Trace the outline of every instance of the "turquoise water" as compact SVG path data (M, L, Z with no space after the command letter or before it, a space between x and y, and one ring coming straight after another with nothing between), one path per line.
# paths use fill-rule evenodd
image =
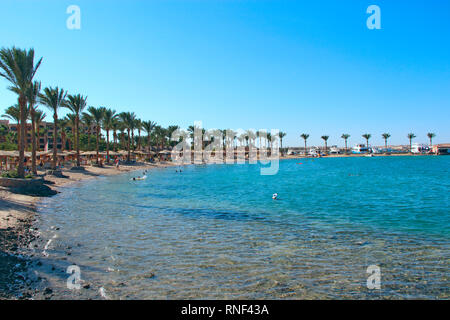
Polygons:
M83 279L92 283L91 288L103 287L109 296L116 299L233 298L277 299L282 298L449 298L450 220L450 157L364 157L281 160L279 173L273 176L261 176L259 165L220 165L186 166L180 174L172 168L150 170L146 181L129 181L136 173L99 179L74 186L44 203L40 211L44 240L55 237L48 249L47 267L55 266L59 272L72 263L80 266ZM51 276L54 285L59 288L59 298L97 298L99 293L95 289L71 291L64 287L64 276ZM368 275L366 269L371 264L381 268L381 289L369 290L366 285ZM271 200L274 192L279 194L279 200Z

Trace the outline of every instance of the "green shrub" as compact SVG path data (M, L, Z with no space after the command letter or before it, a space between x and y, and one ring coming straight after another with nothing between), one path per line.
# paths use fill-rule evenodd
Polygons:
M6 172L2 174L2 177L7 178L19 178L19 176L17 170L13 170ZM29 174L24 177L27 179L32 179L33 177L33 175L31 174Z

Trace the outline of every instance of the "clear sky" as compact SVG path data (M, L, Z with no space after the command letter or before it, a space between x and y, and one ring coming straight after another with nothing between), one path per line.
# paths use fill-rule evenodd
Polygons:
M372 133L372 144L383 144L381 133L390 132L392 144L407 144L406 134L413 131L418 137L416 142L427 142L426 133L431 131L437 134L434 142L450 142L450 1L379 0L255 1L219 0L200 1L70 0L0 0L0 47L34 48L38 56L45 57L36 77L45 86L60 86L72 93L88 95L88 105L111 107L119 111L134 111L142 119L155 121L164 126L175 124L186 127L201 119L205 128L279 129L288 133L283 144L292 146L303 145L300 133L310 133L309 144L323 144L320 135L330 135L329 145L342 145L341 133L351 133L350 144L363 143L362 133ZM368 5L377 4L381 10L381 30L369 30L366 25ZM66 9L73 3L81 8L81 30L68 30ZM6 90L7 82L0 78L0 112L17 101L15 95Z

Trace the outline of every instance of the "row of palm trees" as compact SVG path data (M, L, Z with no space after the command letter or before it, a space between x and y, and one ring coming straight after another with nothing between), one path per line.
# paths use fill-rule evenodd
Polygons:
M202 146L207 142L203 137L208 136L212 136L211 140L213 141L215 137L221 136L223 141L222 142L222 146L225 148L228 139L229 145L236 147L238 141L241 146L245 146L249 147L251 142L254 146L257 138L259 139L259 147L262 148L262 147L271 148L273 140L272 134L269 132L263 130L259 131L247 130L241 134L237 131L230 129L219 129L207 130L203 128L199 128L194 126L189 126L187 130L187 136L191 139L192 143L192 148L194 144L195 134L196 129L200 133L199 136L202 137ZM277 136L279 137L280 141L281 148L283 148L283 139L287 134L284 132L280 131ZM266 140L264 145L262 139Z
M113 130L114 140L114 148L116 152L117 131L121 131L122 143L124 143L126 130L126 143L128 154L127 159L130 160L132 147L134 150L134 131L138 130L138 149L142 148L141 137L141 129L148 133L148 146L150 150L150 137L153 135L155 142L163 148L172 132L176 130L179 126L171 126L167 129L163 128L152 121L143 121L137 118L134 112L126 112L118 113L114 110L103 107L87 107L87 97L80 94L72 95L60 87L51 87L41 88L41 82L33 80L42 62L42 57L36 61L34 49L25 50L14 47L11 48L1 48L0 53L0 76L6 79L11 85L7 88L18 95L18 104L8 108L4 114L9 118L18 122L17 138L19 155L19 161L17 171L19 177L23 178L25 174L25 149L27 133L27 120L31 118L31 126L32 172L37 174L36 157L39 134L39 125L45 118L45 113L38 109L39 104L47 107L53 114L53 148L52 169L56 169L57 163L57 146L58 128L60 128L63 148L65 144L64 140L67 123L72 125L74 136L74 143L77 156L77 166L80 166L80 139L81 125L88 126L88 143L90 143L91 128L95 128L97 163L99 158L99 146L102 127L106 131L107 160L109 161L109 134ZM58 116L62 108L69 109L70 113L63 119L59 119Z
M348 145L347 143L350 136L350 134L342 134L341 137L345 142L345 150L347 153L348 149ZM417 137L414 133L410 133L406 136L409 140L410 150L411 152L412 146L412 140ZM304 133L299 136L304 140L305 151L306 153L307 145L307 139L309 138L309 134ZM385 142L385 147L387 150L387 143L388 139L392 136L388 133L384 133L381 135ZM372 136L371 134L367 133L366 133L361 136L366 140L366 145L369 146L369 141ZM429 132L431 133L427 133L427 137L429 138L430 142L430 146L432 146L432 139L437 135L434 133ZM328 135L324 135L320 138L325 141L324 142L325 146L325 150L327 150L327 142L329 138L329 136Z

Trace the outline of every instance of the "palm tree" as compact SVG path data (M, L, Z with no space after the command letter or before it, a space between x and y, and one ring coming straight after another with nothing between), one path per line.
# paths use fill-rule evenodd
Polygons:
M68 108L72 111L75 116L76 149L77 157L77 167L80 167L81 164L80 159L80 127L79 129L80 123L80 116L83 112L86 106L87 101L87 97L82 96L79 94L75 95L69 95L68 98Z
M427 133L427 136L430 140L430 147L432 147L432 139L437 135L434 133Z
M125 145L125 133L126 127L123 121L121 120L119 120L119 125L118 130L120 131L120 135L119 137L120 143L122 150L124 150L126 146ZM120 118L120 113L119 116Z
M309 134L304 133L300 135L302 139L303 137L304 141L304 146L305 150L304 152L306 156L307 152L307 139L309 138Z
M41 82L36 81L30 85L27 93L28 107L31 119L31 123L32 149L32 170L33 174L37 174L36 157L37 146L36 137L36 124L35 120L36 120L35 114L41 88Z
M131 137L131 147L134 152L135 149L135 145L134 132L137 128L137 119L135 114L133 112L132 114L132 120L129 125L130 125Z
M67 127L69 124L68 118L58 119L58 126L60 127L61 135L61 151L63 151L65 150L66 142L66 131Z
M281 149L283 149L283 139L287 134L284 132L280 131L279 133L280 143Z
M89 114L90 114L94 124L95 124L96 128L96 162L98 165L99 161L99 144L100 132L101 126L105 111L105 108L103 107L96 108L92 106L91 105L88 109Z
M348 149L347 146L348 138L351 136L348 134L342 134L341 138L344 139L345 143L345 151L347 154Z
M325 144L325 154L327 154L327 141L329 138L329 136L325 135L320 137L324 140Z
M103 128L106 132L107 142L106 144L107 148L107 163L109 163L109 132L112 127L113 127L115 119L118 117L115 110L107 109L104 111L103 124Z
M67 123L68 128L70 128L70 132L69 130L68 132L67 138L68 137L69 150L73 150L75 148L76 130L76 118L75 114L72 113L68 113L66 117Z
M412 139L416 138L415 134L413 133L409 133L407 136L409 140L410 144L410 152L412 152Z
M271 133L267 133L267 140L268 146L271 150L272 146L272 138Z
M156 122L150 121L143 121L142 124L142 126L144 130L147 134L148 150L151 151L151 135L156 125Z
M371 134L365 133L367 134L363 134L362 137L366 139L367 144L367 148L369 148L369 139L371 138Z
M66 107L66 99L67 93L63 89L48 87L44 89L43 94L40 94L40 103L44 105L50 109L53 113L54 124L53 141L53 152L52 169L56 171L57 161L57 138L58 110L63 107Z
M131 112L123 112L119 114L119 116L124 124L128 134L127 148L128 152L127 159L128 163L131 159L131 148L130 144L131 140L130 132L131 130L134 126L134 122L136 118L135 114Z
M392 136L388 133L384 133L383 132L382 137L385 141L385 149L387 149L387 140Z
M117 152L117 132L119 129L121 123L119 119L117 114L116 116L113 120L111 126L111 128L113 132L113 146L114 152Z
M137 146L137 150L141 150L141 136L142 124L142 120L140 119L136 119L135 122L135 129L139 130L138 131L138 137Z
M47 114L42 111L37 109L34 112L34 119L36 130L36 135L37 143L36 147L37 151L40 151L40 146L39 148L40 142L40 133L41 135L40 126L41 124L44 120Z
M92 149L91 148L91 138L93 121L92 117L89 113L83 112L82 115L82 121L87 128L88 144L88 150Z
M19 162L17 171L19 178L24 178L25 174L24 159L25 161L25 134L27 114L27 94L32 83L34 77L42 61L42 58L34 65L34 49L24 50L14 47L10 49L4 48L0 50L0 77L3 77L11 83L9 89L18 95L18 103L20 111L20 136L18 146L19 144Z

